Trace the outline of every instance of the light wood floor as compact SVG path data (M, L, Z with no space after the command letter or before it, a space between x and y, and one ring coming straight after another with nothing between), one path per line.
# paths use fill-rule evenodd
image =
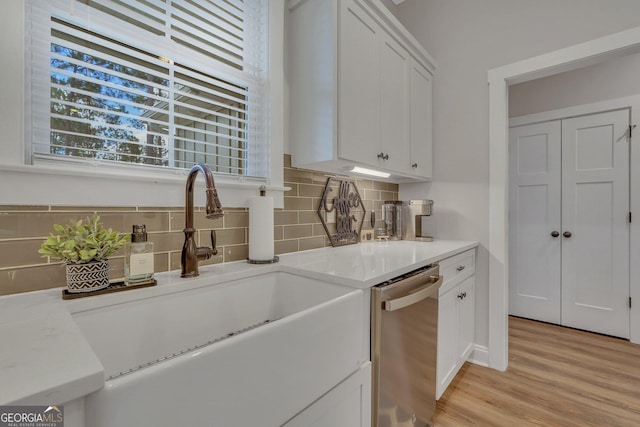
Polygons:
M523 319L510 317L509 366L506 373L466 363L438 402L434 422L436 427L463 426L640 426L640 346L624 340Z

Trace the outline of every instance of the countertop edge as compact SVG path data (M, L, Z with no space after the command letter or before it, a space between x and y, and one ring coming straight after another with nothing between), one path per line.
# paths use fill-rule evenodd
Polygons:
M19 313L11 309L0 310L3 314L0 318L0 339L9 344L0 350L0 380L5 386L0 389L0 405L58 405L77 399L104 387L104 371L101 363L84 337L70 314L62 304L56 303L60 298L59 290L53 293L49 290L40 295L21 296L13 299L14 303L20 301L24 304ZM4 314L12 311L11 319L7 319Z
M468 241L441 241L436 247L442 246L447 248L389 269L380 274L372 273L363 279L326 271L316 271L299 260L305 257L314 258L316 253L328 253L336 257L341 252L328 252L338 248L324 248L281 255L281 263L258 267L242 261L200 267L202 275L194 279L180 279L177 271L157 274L156 278L164 283L160 286L100 296L100 298L83 298L76 300L62 301L59 288L0 297L0 338L5 344L0 350L0 383L11 385L0 390L0 405L15 404L63 404L84 396L100 389L105 385L104 368L74 321L71 313L135 300L153 297L239 279L261 273L283 271L359 289L365 289L415 269L450 257L478 246L478 242ZM363 243L361 249L387 250L365 246L377 243Z

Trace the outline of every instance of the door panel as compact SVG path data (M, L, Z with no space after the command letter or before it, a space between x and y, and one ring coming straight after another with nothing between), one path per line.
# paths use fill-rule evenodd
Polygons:
M379 124L381 119L379 86L380 82L379 59L379 27L367 13L357 4L351 1L342 1L339 6L343 8L340 21L339 78L339 132L339 157L377 166L378 161L377 156L380 143L380 128Z
M474 326L475 324L475 277L473 276L468 278L460 284L460 291L463 297L458 301L459 307L459 326L458 355L462 355L465 360L472 352L475 334Z
M562 232L571 232L571 237L562 237L562 324L564 325L625 338L629 338L629 226L628 222L629 202L629 147L627 135L629 120L628 109L562 120Z
M407 51L392 39L386 35L381 48L381 90L383 102L381 108L381 142L380 151L388 155L388 159L380 161L381 167L404 171L409 171L409 120L409 73L410 57Z
M509 247L511 260L509 271L509 312L513 315L555 323L560 323L561 319L560 314L561 240L551 236L551 231L560 231L560 186L561 125L559 121L523 126L510 129L509 156L510 154L509 233Z
M455 373L458 357L458 347L460 328L459 323L457 291L458 287L453 288L439 297L438 316L438 333L437 356L437 377L439 381L437 385L436 399L440 398Z
M410 160L411 172L420 176L432 178L432 161L431 157L432 149L432 77L428 70L420 65L417 61L412 60L410 83Z

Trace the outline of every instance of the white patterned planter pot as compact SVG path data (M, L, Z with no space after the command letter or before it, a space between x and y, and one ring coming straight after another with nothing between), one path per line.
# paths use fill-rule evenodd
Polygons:
M108 260L104 260L80 264L66 264L66 274L68 291L72 293L88 292L103 289L109 286L109 273L108 269L109 265Z

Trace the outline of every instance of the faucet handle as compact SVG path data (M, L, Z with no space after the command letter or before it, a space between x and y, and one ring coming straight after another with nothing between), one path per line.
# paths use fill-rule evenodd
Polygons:
M211 230L211 234L210 234L212 246L212 255L214 255L214 256L218 254L218 251L216 245L216 235L215 230Z
M212 248L205 246L196 248L196 258L199 260L207 260L214 256L218 254L218 251L216 247L216 235L215 230L211 230L211 236Z

